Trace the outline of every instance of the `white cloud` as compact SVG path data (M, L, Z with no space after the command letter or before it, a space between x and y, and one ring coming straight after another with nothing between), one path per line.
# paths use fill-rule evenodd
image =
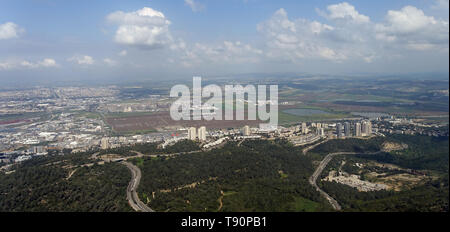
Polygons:
M176 47L172 48L180 54L175 59L179 59L181 64L186 67L191 67L196 65L215 64L240 64L255 63L260 61L263 53L263 51L255 48L248 44L245 44L239 41L224 41L218 44L207 44L197 43L190 47L181 41ZM172 58L168 61L172 63L176 61Z
M42 61L38 63L40 64L38 65L45 67L54 67L58 66L55 60L53 59L47 58Z
M166 19L163 13L147 7L145 7L137 11L131 12L125 12L119 11L112 13L107 16L107 20L118 25L115 35L115 42L122 44L150 48L150 49L163 47L171 43L172 39L169 30L170 21Z
M9 62L0 62L0 71L3 70L9 70L14 68L15 66L13 63Z
M400 11L391 10L387 13L385 22L376 25L376 38L399 45L406 45L403 47L415 50L428 50L438 48L448 50L449 32L449 23L446 21L436 19L432 16L425 15L423 11L413 6L404 6Z
M389 10L386 19L388 24L385 28L386 30L391 31L397 33L409 33L424 29L429 26L437 24L437 22L434 18L430 16L426 16L423 11L416 8L412 6L406 6L399 11Z
M127 50L123 50L117 54L120 56L127 56L128 53Z
M0 70L8 70L26 68L46 68L59 67L59 66L54 59L48 58L43 59L43 60L35 62L31 62L26 60L18 61L9 61L1 63L0 64Z
M92 65L96 62L95 61L92 57L87 55L82 55L84 56L74 56L68 59L68 61L74 62L80 65Z
M404 59L412 54L425 54L430 51L448 52L448 22L425 14L422 10L409 6L396 10L387 11L384 20L377 22L360 12L347 2L325 6L324 11L316 10L323 18L316 20L300 18L289 18L285 9L279 9L265 21L257 25L257 29L264 38L260 40L253 40L263 43L249 44L238 41L224 40L207 43L188 43L179 38L172 39L169 29L170 22L163 13L149 8L144 8L135 12L115 12L107 16L108 21L118 25L115 37L116 42L124 44L146 48L168 48L152 52L151 57L141 53L140 60L146 61L151 60L155 66L167 67L178 64L185 67L218 67L229 64L239 65L264 63L268 62L282 64L292 63L296 65L300 63L310 64L322 62L344 63L348 65L361 64L358 62L374 63L396 59ZM107 58L102 61L107 64L115 64L114 60ZM127 55L127 49L117 54L122 57ZM143 67L148 65L138 64Z
M185 5L189 6L192 10L193 12L197 12L203 10L205 8L204 5L203 5L198 2L194 0L184 0L185 4Z
M295 63L307 60L329 60L335 62L343 62L347 60L361 60L367 63L372 63L379 59L399 57L410 50L425 52L430 50L448 53L449 31L449 25L447 21L425 15L423 11L412 6L407 6L399 10L388 10L384 21L379 23L372 22L368 16L362 15L353 6L345 2L328 6L327 13L317 10L317 12L329 21L325 22L312 21L307 19L289 19L287 13L284 9L278 10L266 21L257 26L258 31L266 37L266 46L263 50L266 57L275 61L283 60Z
M30 61L22 61L20 64L21 66L29 68L35 68L39 65L38 64L29 62Z
M313 33L318 34L319 34L326 31L331 31L335 28L329 25L323 24L319 22L315 21L314 21L310 23L310 28Z
M369 17L359 13L355 8L354 6L346 2L345 2L337 4L329 5L327 9L329 13L321 13L322 15L331 20L346 21L357 23L366 23L370 22L370 18Z
M57 67L59 66L54 59L47 58L37 62L22 61L20 64L20 66L28 68L38 68L45 67L43 68Z
M105 58L103 61L104 63L110 66L115 66L117 63L118 62L109 58Z
M428 43L409 43L408 45L407 43L407 48L408 48L412 50L422 51L431 50L436 48L436 45Z
M449 0L436 0L434 4L432 5L432 9L441 10L449 10Z
M8 39L15 38L19 37L20 34L24 32L24 29L20 28L17 24L10 22L6 22L8 23L0 24L0 40L3 39Z
M267 44L267 55L269 58L280 59L286 59L295 62L305 58L314 59L323 59L337 61L347 59L346 55L330 47L325 43L324 38L330 37L328 36L336 29L332 26L315 21L311 21L306 19L299 19L292 21L288 18L287 13L284 9L278 9L270 19L258 25L257 30L266 36Z

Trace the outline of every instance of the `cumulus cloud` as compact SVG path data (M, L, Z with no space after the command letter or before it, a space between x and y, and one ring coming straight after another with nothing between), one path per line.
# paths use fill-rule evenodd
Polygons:
M169 59L169 62L174 63L177 59L184 67L192 67L196 65L213 64L238 64L255 63L260 61L263 51L252 46L238 41L224 41L220 43L214 44L195 43L193 46L189 46L182 41L181 41L173 45L172 49L177 52L177 56Z
M185 4L185 5L189 6L192 10L193 12L197 12L203 10L205 8L204 5L203 5L196 1L192 0L184 0Z
M16 66L13 63L9 62L0 62L0 71L5 70L9 70L14 68Z
M68 61L78 63L76 64L83 65L92 65L96 62L95 61L92 57L87 55L80 56L76 55L78 56L74 56L68 59Z
M59 66L54 59L48 58L46 58L40 61L34 62L32 62L27 60L17 61L9 61L0 63L0 70L8 70L26 68L34 68L32 69L39 68L46 68L59 67Z
M448 10L449 8L449 0L436 0L434 4L432 6L433 9L440 10Z
M258 31L266 37L266 46L263 50L266 57L277 60L281 59L299 63L303 60L319 59L340 62L351 59L358 59L368 63L373 63L376 59L397 57L409 50L421 51L436 50L448 52L449 32L449 25L447 21L428 16L421 10L411 6L406 6L399 10L391 10L387 12L384 21L377 23L371 21L369 17L359 12L349 3L344 2L327 6L325 11L317 10L318 14L324 17L327 21L321 22L304 19L289 19L287 12L283 9L279 9L267 20L257 26Z
M47 59L45 59L39 63L41 66L46 67L54 67L58 66L55 60L53 59L45 58Z
M323 10L317 10L318 15L323 17L316 20L301 18L289 18L286 10L280 9L275 12L266 20L257 25L257 30L263 37L260 44L250 44L238 41L218 41L207 43L189 43L180 38L172 38L169 29L170 22L163 13L147 7L134 12L115 12L107 16L108 21L118 25L115 37L115 41L122 44L147 48L151 49L164 47L169 49L156 51L158 55L167 56L160 60L162 65L171 64L180 64L186 67L194 67L207 66L211 64L221 65L230 64L251 64L269 62L285 63L322 62L344 63L351 64L358 62L374 63L380 60L393 59L412 54L434 50L448 52L448 22L425 14L422 10L412 6L387 11L383 20L376 22L347 2L325 6ZM113 64L114 60L107 58L102 61L107 64ZM127 49L117 55L122 56L127 55Z
M8 39L15 38L19 37L20 34L24 32L24 29L20 28L17 24L10 22L6 22L8 23L0 24L0 40L3 39Z
M386 19L388 24L385 29L394 32L404 34L415 32L422 30L429 26L436 25L438 22L434 18L430 16L426 16L423 11L412 6L406 6L399 11L389 10Z
M369 17L359 13L355 8L354 6L346 2L330 5L327 7L328 13L319 10L319 14L331 20L347 22L352 22L360 24L361 23L366 23L370 22L370 18Z
M145 7L137 11L129 12L116 11L107 16L107 20L110 22L118 25L115 35L115 41L120 44L143 47L151 49L164 47L172 42L172 38L169 29L170 21L166 19L164 14L151 8Z
M35 62L23 61L19 64L23 67L31 68L35 68L46 67L46 68L53 67L57 67L58 65L54 59L46 58L41 61Z
M104 63L110 66L114 66L117 65L117 61L113 60L109 58L105 58L103 61Z
M284 9L280 9L274 13L270 19L262 23L257 26L258 31L262 33L266 37L268 49L267 54L268 58L278 58L287 59L295 62L302 58L322 59L333 60L337 61L347 59L346 55L330 47L324 42L324 38L330 37L330 34L336 29L332 26L315 21L311 21L306 19L298 19L294 21L289 19L287 13Z
M448 51L449 31L449 23L446 21L436 19L432 16L428 16L421 10L413 6L406 6L397 11L393 10L388 11L385 22L376 25L376 36L378 39L393 43L397 45L405 45L405 47L415 50L427 50L435 48L446 48Z

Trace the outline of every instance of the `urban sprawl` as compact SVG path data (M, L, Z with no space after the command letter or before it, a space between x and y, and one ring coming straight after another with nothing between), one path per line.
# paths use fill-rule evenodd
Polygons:
M170 105L170 99L166 96L154 95L128 103L121 100L117 95L117 90L115 86L101 88L85 88L77 87L55 88L40 88L29 90L0 92L0 114L5 115L18 115L22 114L35 115L24 119L4 120L0 122L0 165L11 164L45 155L52 151L63 154L62 150L69 150L73 153L99 149L109 149L134 144L159 142L163 148L185 139L198 141L205 150L223 143L228 140L263 139L285 138L298 147L313 143L323 139L344 139L354 137L362 138L390 134L420 134L430 136L448 136L448 131L443 132L438 129L440 125L431 123L425 123L419 118L397 117L385 114L378 115L366 114L362 116L331 121L317 122L299 122L289 126L280 126L272 130L264 130L254 126L247 126L232 128L209 128L205 126L195 127L180 127L170 130L159 130L141 134L119 135L114 135L111 128L101 115L113 113L154 112L167 112Z

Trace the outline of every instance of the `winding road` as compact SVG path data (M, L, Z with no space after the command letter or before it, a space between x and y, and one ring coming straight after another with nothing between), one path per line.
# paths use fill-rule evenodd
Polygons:
M141 171L138 167L127 161L128 160L136 158L149 157L156 157L160 156L169 157L180 155L190 154L202 152L209 151L215 148L223 145L223 143L216 146L206 149L199 150L187 152L181 152L169 154L160 154L146 155L140 152L136 151L130 151L136 154L136 156L132 156L117 158L102 158L103 162L119 162L127 167L131 171L132 176L127 188L127 199L130 205L135 211L142 212L156 212L144 203L140 200L136 190L137 190L142 176ZM95 152L90 158L94 160L98 159L99 152ZM68 178L70 178L74 172L74 171L70 173ZM93 163L87 165L93 165Z
M139 199L139 198L136 191L139 185L141 177L141 173L140 169L136 166L128 162L120 162L123 164L131 171L132 175L132 177L129 184L127 188L127 199L129 203L129 204L135 211L142 212L155 212L154 210L149 207Z
M128 160L136 158L149 157L156 157L160 156L169 157L180 155L197 153L205 151L203 150L196 150L198 151L182 152L175 153L169 154L162 154L146 155L137 151L131 151L136 154L136 156L132 156L117 158L102 158L103 162L119 162L124 165L131 171L132 177L127 188L127 199L129 203L130 207L132 207L135 211L142 212L156 212L149 207L139 199L139 197L137 193L137 189L139 185L142 176L141 171L138 167L127 161ZM100 152L92 154L91 159L97 159ZM68 178L72 177L70 173ZM87 165L93 165L93 163Z
M351 153L343 153L339 152L341 153L331 153L326 156L321 162L313 174L309 179L310 184L325 198L327 199L334 209L338 211L342 209L338 202L324 191L318 187L317 183L317 179L320 175L324 169L333 158L333 157L337 155L349 154Z
M380 153L380 150L379 152L369 153L365 153L345 152L341 152L331 153L326 156L321 162L313 174L309 179L309 183L325 198L326 198L335 210L340 211L342 208L338 202L328 194L324 191L318 187L317 182L318 177L320 176L322 172L328 164L335 156L340 155L354 155L359 154L374 155Z

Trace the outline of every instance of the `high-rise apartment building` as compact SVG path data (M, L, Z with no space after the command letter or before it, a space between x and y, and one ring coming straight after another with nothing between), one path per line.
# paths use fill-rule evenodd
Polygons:
M307 124L306 123L302 123L302 134L307 134L308 132Z
M345 137L350 137L351 135L351 127L349 122L345 122L344 125L344 131Z
M101 141L101 149L109 149L109 139L107 138L102 138Z
M203 126L199 128L198 131L198 139L201 141L206 141L206 136L207 130L206 132L206 127Z
M370 136L372 133L372 126L370 121L363 121L362 124L362 135L365 136Z
M192 127L188 129L188 139L191 140L196 140L197 137L196 132L196 128L194 127Z
M355 136L357 137L361 137L362 135L361 127L361 123L356 123L355 126Z
M341 123L337 123L336 126L336 134L338 138L342 138L342 125Z
M250 134L250 127L247 125L242 128L242 132L243 136L249 136Z
M324 136L325 134L325 132L323 128L318 128L317 130L317 134L320 136Z

